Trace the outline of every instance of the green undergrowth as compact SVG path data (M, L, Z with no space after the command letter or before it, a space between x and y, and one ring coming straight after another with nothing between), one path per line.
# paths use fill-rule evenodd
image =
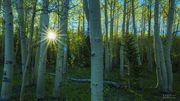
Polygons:
M158 89L155 88L156 84L156 78L155 73L154 73L146 71L144 73L143 71L142 86L143 90L138 91L131 89L130 91L129 89L115 88L105 84L103 92L104 92L104 101L158 101L162 100L159 93ZM90 84L89 82L84 83L71 81L65 78L72 77L70 78L85 79L90 79L90 68L72 68L67 71L69 72L64 75L64 80L61 82L61 86L60 93L61 96L57 101L90 101L91 97ZM51 69L54 67L48 67L46 71L48 72L45 75L45 101L55 101L57 100L52 99L52 95L54 84L54 75L49 75L54 73L56 69ZM19 96L21 84L21 74L16 70L14 72L13 83L13 87L12 100L10 101L19 101ZM36 98L36 85L30 85L25 88L24 99L24 101L37 101ZM105 80L108 80L119 83L123 83L125 81L121 81L119 77L119 69L115 68L114 67ZM175 74L174 72L174 92L176 96L180 96L180 88L179 83L180 85L180 78L179 80L180 75L177 71ZM170 100L165 100L168 101L180 101L178 100L172 99ZM0 71L2 74L2 67L1 65ZM0 83L2 79L2 77L1 76Z

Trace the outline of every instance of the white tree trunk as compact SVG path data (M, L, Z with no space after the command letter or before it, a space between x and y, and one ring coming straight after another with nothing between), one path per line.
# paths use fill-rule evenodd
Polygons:
M155 0L155 4L154 13L155 11L154 18L154 22L155 22L154 26L155 42L155 51L156 63L159 77L161 89L163 92L167 92L167 87L168 86L167 82L168 84L167 79L167 72L165 64L164 56L164 52L162 42L160 37L160 33L159 20L159 2L160 4L159 0Z
M3 74L2 82L1 95L1 100L9 100L11 97L11 91L12 79L12 75L14 63L15 62L14 57L14 42L13 25L13 17L11 4L11 0L4 0L4 11L5 27L5 55Z
M63 53L64 54L63 59L63 73L66 73L67 68L67 64L68 54L67 55L68 49L68 32L67 34L68 28L68 18L69 4L69 0L64 0L63 3L64 1L63 5L64 5L62 9L62 16L60 20L61 22L60 27L61 25L60 31L61 29L61 34L65 35L64 36L63 40L64 44Z
M173 32L172 34L172 29L174 18L175 4L175 0L170 0L169 8L168 17L167 24L168 22L167 26L168 24L167 31L167 38L166 43L167 41L165 48L165 52L164 56L165 54L165 59L167 71L168 81L168 91L171 92L173 91L173 74L172 70L171 55L172 39L173 41L172 36Z
M32 17L30 29L31 29L30 32L28 46L29 47L28 50L29 52L27 53L31 53L32 52L33 54L33 50L30 51L29 48L32 48L33 41L34 31L34 24L35 20L36 10L37 6L36 8L37 4L37 0L34 0L33 9L32 13L33 11ZM38 80L36 79L37 77L37 70L34 65L32 76L32 82L34 83ZM30 57L31 59L31 54ZM29 63L28 62L28 64L29 64Z
M27 47L25 34L25 30L24 26L25 28L24 21L24 13L23 4L23 0L18 0L18 4L17 2L18 6L17 8L18 14L18 16L19 20L18 18L19 22L20 37L21 47L21 58L22 70L22 74L24 72L25 64L26 64L27 54Z
M124 78L124 43L125 45L124 40L125 28L125 24L126 18L125 20L126 14L126 0L124 0L124 5L123 18L122 31L121 40L120 53L120 75L121 79Z
M46 43L48 42L42 41L40 44L40 53L39 60L38 71L37 86L36 91L36 95L38 99L43 99L44 97L44 93L45 81L45 77L46 61L47 45ZM48 2L50 1L46 0L43 0L43 11L41 16L40 27L40 40L44 40L45 36L46 33L47 35L46 31L48 27L49 22L48 9Z
M101 22L100 17L101 19L100 12L100 4L99 0L90 0L89 3L89 8L90 22L90 26L91 44L91 101L103 101L103 66L103 50L101 27Z
M153 65L152 58L152 50L151 37L151 21L152 13L151 8L152 4L152 0L149 0L148 11L148 36L147 41L148 47L145 48L147 48L147 52L148 66L148 70L151 71L152 71L153 67L152 69Z
M60 82L62 81L62 77L63 71L62 72L63 68L63 45L60 43L58 43L57 57L56 62L56 73L54 85L53 93L53 97L57 98L58 97L60 96Z
M60 19L60 29L61 31L58 38L62 39L63 40L59 40L63 43L58 43L58 49L56 63L56 73L54 85L53 96L56 98L60 96L59 93L60 95L60 83L62 80L62 76L63 74L61 73L65 72L67 63L67 32L68 24L68 20L69 0L63 0L62 16L61 14ZM61 44L64 43L66 44ZM63 38L60 38L61 37Z

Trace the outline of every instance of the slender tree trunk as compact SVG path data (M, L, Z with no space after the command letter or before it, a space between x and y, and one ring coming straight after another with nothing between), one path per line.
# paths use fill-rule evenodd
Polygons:
M126 25L126 29L125 33L128 34L129 34L129 27L130 15L132 14L128 13L127 16Z
M143 13L147 12L144 10L146 10L145 5L145 1L143 1L142 8L141 22L141 34L140 38L141 36L140 40L141 44L139 46L141 55L140 53L140 57L143 63L144 57L144 50L145 42L144 44L145 34L145 29L146 19L146 15Z
M105 11L105 34L106 34L105 38L106 36L105 41L106 39L105 44L105 78L106 78L109 72L109 68L110 70L109 65L109 50L108 37L108 20L107 7L107 0L103 1L105 2L105 9L104 7Z
M87 36L89 36L89 25L90 27L89 22L89 7L88 0L83 0L83 9L85 13L88 24L87 29Z
M126 13L126 0L124 0L124 5L123 18L122 31L121 40L120 53L120 76L122 80L124 77L124 43L125 45L124 41L125 29Z
M27 56L26 63L23 74L22 82L20 94L20 101L23 101L23 97L24 91L25 81L27 77L27 71L28 67L30 64L31 57L32 51L31 47L32 49L32 40L34 29L34 24L35 14L36 8L37 0L34 1L33 10L32 19L31 23L31 27L29 39L28 46L28 55Z
M59 20L63 23L61 23L62 28L61 33L65 35L64 37L64 41L63 39L65 46L64 44L63 52L64 56L62 57L64 58L63 61L63 73L66 73L67 68L67 64L68 52L67 54L68 50L68 31L67 33L68 29L68 18L69 4L69 0L65 0L63 6L64 4L63 10L62 8L62 13L63 15L61 19Z
M36 10L37 6L36 8L37 4L37 0L34 0L33 8L33 12L32 17L30 28L30 30L31 28L29 37L28 50L30 52L28 52L30 55L29 59L30 57L31 59L31 52L33 52L33 50L29 50L29 48L32 48L33 41L34 31L34 25L36 13ZM32 77L32 81L34 84L37 80L37 68L34 66L36 65L34 65ZM25 62L29 65L31 61L30 60L28 64L27 61Z
M63 45L60 43L58 43L57 57L56 62L56 73L54 86L53 93L53 97L58 98L60 95L60 82L62 81L63 67L62 69L63 65L63 52L62 48L63 50Z
M62 37L63 37L62 40L59 41L61 41L65 43L66 44L58 43L58 49L56 63L56 73L54 86L53 95L56 98L60 96L59 94L60 92L60 83L62 80L62 74L66 69L66 67L65 67L67 64L67 37L68 20L69 0L63 0L62 16L61 14L60 19L60 27L61 33L62 35L59 34L59 38Z
M1 100L9 100L11 98L12 82L12 78L14 63L15 62L14 57L14 42L13 25L13 16L11 4L11 0L4 0L4 4L3 2L4 7L4 11L5 27L5 55L3 74L2 82L1 95Z
M141 62L139 49L138 42L138 38L136 26L135 17L135 11L134 4L134 0L132 0L132 17L133 25L134 33L135 41L135 45L137 52L138 56L137 54L138 65L140 66L143 64Z
M128 34L129 34L129 25L131 13L131 9L130 2L128 2L126 3L127 9L127 14L126 25L126 29L125 33Z
M148 44L147 50L147 54L148 66L148 70L151 71L152 71L153 62L152 61L152 52L151 39L151 23L152 11L151 10L152 0L149 0L148 11L148 36L147 41L148 39L147 43L148 41L147 45Z
M36 28L36 32L35 39L37 44L37 48L35 50L35 65L34 66L35 70L34 74L35 76L35 80L33 80L37 83L38 72L39 60L40 48L39 41L40 43L39 39L40 41L40 35L39 30L40 29Z
M45 81L45 77L46 61L47 45L45 41L41 41L40 46L39 64L38 67L38 75L37 82L36 95L38 99L44 99L44 93ZM41 16L40 27L40 40L44 40L44 37L47 37L43 35L47 34L46 33L46 31L48 27L49 22L48 9L48 2L50 1L46 0L43 0L43 11Z
M100 17L101 19L100 10L100 1L98 0L90 0L89 3L89 8L90 22L90 26L91 44L91 101L103 101L103 66L103 50L102 37L101 26L101 22Z
M169 0L170 4L169 5L168 17L167 24L168 25L167 30L167 39L165 49L165 55L164 53L165 57L166 67L167 71L168 83L168 91L171 92L173 91L173 78L172 65L171 58L171 54L172 40L173 40L172 37L172 33L173 35L172 30L173 22L174 18L175 4L175 0Z
M24 72L25 64L26 64L27 54L27 47L25 34L25 30L24 26L25 28L24 21L24 11L23 4L23 0L18 0L18 9L17 7L19 22L19 29L20 33L19 31L20 35L19 37L21 38L19 38L21 43L21 58L22 70L22 74Z
M156 61L157 69L159 77L159 81L160 83L161 89L163 92L167 92L168 83L167 80L167 72L165 64L164 56L164 52L162 42L160 37L160 33L159 20L159 2L160 4L159 0L155 0L155 4L154 13L155 11L154 18L154 22L155 22L154 26L155 42L155 53Z
M114 22L114 10L115 0L111 0L110 9L110 57L109 61L110 59L109 65L110 63L110 71L112 69L113 63L113 46L114 48L113 43L113 36Z

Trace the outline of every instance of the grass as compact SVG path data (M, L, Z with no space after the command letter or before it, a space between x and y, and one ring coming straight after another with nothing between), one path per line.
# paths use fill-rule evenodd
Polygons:
M133 90L121 89L113 88L107 85L104 85L104 101L157 101L161 100L158 90L154 88L156 84L156 80L155 73L151 73L145 72L144 71L142 80L143 90L139 92ZM90 83L82 83L74 82L64 79L62 83L61 84L61 92L60 94L61 96L58 101L90 101ZM55 70L51 68L53 67L49 67L47 68L47 72L45 79L46 79L45 90L45 96L46 101L54 101L52 98L52 92L54 84L54 75L49 75L48 73L53 73ZM73 68L69 70L69 72L64 76L66 77L81 78L85 79L90 78L90 68ZM17 70L14 73L13 86L12 101L19 101L19 96L21 84L21 76ZM26 87L24 95L24 101L36 101L35 96L36 91L36 87L35 85L31 85ZM180 85L180 78L179 80L180 75L177 71L175 74L174 72L174 91L177 96L180 96L180 88L179 83ZM109 80L121 83L119 76L119 72L118 69L113 69L106 80ZM2 65L0 71L2 74ZM177 100L171 100L174 101L179 101ZM0 79L0 83L1 81L3 79Z

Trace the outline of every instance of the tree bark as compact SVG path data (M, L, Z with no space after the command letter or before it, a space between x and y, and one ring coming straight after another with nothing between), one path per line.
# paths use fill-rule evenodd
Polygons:
M28 46L28 53L25 66L22 79L22 82L20 94L20 101L23 101L23 97L24 91L25 81L27 77L27 71L28 67L30 64L31 57L32 51L31 47L32 49L32 40L34 29L34 24L35 14L36 8L37 0L34 1L33 10L32 19L31 23L31 27L29 39ZM33 71L35 72L37 71ZM32 73L34 74L36 73Z
M62 40L59 41L61 41L66 44L58 43L58 49L56 63L56 74L55 81L54 85L53 96L56 98L60 96L59 94L60 92L60 82L62 81L62 77L63 73L62 75L63 71L65 74L65 72L67 68L66 65L67 67L67 45L68 47L67 41L68 37L67 32L68 28L67 30L68 26L68 16L69 4L69 0L63 0L62 16L61 14L60 19L60 28L61 32L58 37L58 38L63 37Z
M124 43L125 45L124 41L125 29L126 13L126 0L124 0L124 5L123 18L122 31L121 40L120 53L120 76L122 80L124 77Z
M106 39L105 44L105 78L106 78L108 74L110 69L109 66L110 66L109 63L109 55L110 57L109 50L108 37L108 16L107 12L108 14L107 9L107 0L104 0L105 4L105 9L104 7L105 11L105 41Z
M113 40L113 34L114 30L113 32L114 28L114 12L115 4L115 0L111 0L110 9L110 57L109 61L110 59L109 65L110 63L110 71L112 69L113 63L113 48L114 46L113 43L114 45Z
M5 55L3 74L2 82L1 95L1 100L10 100L11 96L12 84L12 78L14 63L15 62L14 57L14 42L13 25L13 16L11 4L11 0L4 0L3 7L4 5L4 11L5 27Z
M17 9L18 13L18 16L19 20L18 18L19 22L19 30L20 36L19 37L21 44L21 58L22 72L23 74L25 66L27 57L27 46L25 34L25 30L24 26L25 28L24 21L24 11L23 4L23 0L18 0L18 5Z
M154 23L155 21L154 27L155 43L155 52L156 62L157 68L159 79L160 86L162 91L165 92L167 92L168 83L167 80L167 72L165 64L164 56L164 52L162 42L160 37L160 33L159 20L159 2L160 4L159 0L155 0L155 4L154 13L155 11L154 18Z
M40 47L39 63L38 68L38 75L37 82L36 95L38 99L44 99L44 93L45 81L45 77L46 61L47 45L45 41L41 41L44 40L44 37L47 37L43 35L47 34L43 32L45 31L46 33L46 31L48 27L49 22L48 9L48 2L50 1L46 0L43 0L43 11L41 16L40 27L40 37L41 35L40 40L41 40Z
M151 21L152 13L151 8L152 4L152 0L149 0L148 11L148 36L147 41L148 39L147 43L148 41L147 45L148 44L147 50L147 54L148 66L148 70L151 71L152 71L152 65L153 67L152 58L152 52L151 39Z
M172 34L172 29L174 18L175 4L175 0L169 0L170 4L169 2L169 9L168 13L167 26L168 24L167 29L167 39L165 49L165 55L164 53L165 57L166 67L167 71L168 83L168 91L171 92L173 91L173 75L172 68L171 55L172 39L173 41L172 36L173 32Z
M91 101L103 101L103 66L103 50L102 37L101 26L101 22L100 17L101 19L100 10L100 1L98 0L90 0L89 3L89 10L90 22L90 26L91 44Z

